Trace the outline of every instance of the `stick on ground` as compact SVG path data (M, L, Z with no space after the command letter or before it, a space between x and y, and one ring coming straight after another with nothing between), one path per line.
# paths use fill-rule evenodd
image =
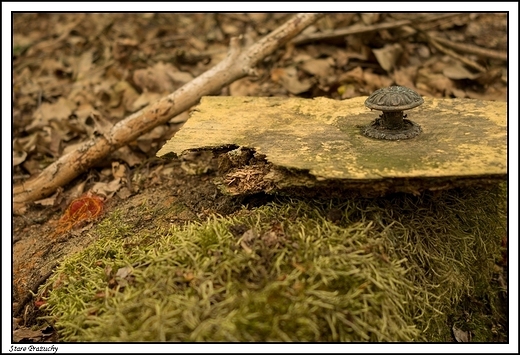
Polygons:
M36 178L14 187L13 207L15 211L21 209L25 204L45 197L53 193L57 188L66 184L119 148L133 141L143 134L162 124L196 104L202 96L216 92L225 86L248 75L254 75L254 67L259 61L272 53L297 35L304 29L324 15L307 13L297 14L284 24L256 43L245 49L241 48L238 38L231 38L229 52L225 59L212 68L166 97L162 98L114 125L108 132L87 142L80 148L63 156L40 173Z

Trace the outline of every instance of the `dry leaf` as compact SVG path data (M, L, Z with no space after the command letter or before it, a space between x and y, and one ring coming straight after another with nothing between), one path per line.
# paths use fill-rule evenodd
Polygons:
M126 81L119 81L113 88L113 95L110 100L109 107L117 107L122 104L126 111L130 112L134 109L134 105L135 101L139 98L139 95L132 85Z
M133 77L134 83L143 90L160 93L168 92L173 92L174 90L187 82L191 81L193 77L190 73L184 72L180 72L172 64L160 62L152 67L145 69L135 70Z
M112 163L112 174L114 178L126 179L127 173L127 169L125 165L115 161L113 162Z
M271 76L274 82L278 82L289 92L293 94L300 94L307 91L311 88L313 84L312 80L307 79L300 81L298 78L297 68L293 67L286 68L279 68L271 70Z
M91 117L92 114L95 113L100 115L99 111L98 111L89 103L84 103L77 107L77 108L74 113L77 119L80 123L84 125L86 121L87 118Z
M53 58L49 58L43 60L39 67L39 72L38 70L35 74L36 76L49 75L54 76L57 72L70 73L71 69L65 66L62 62L57 60Z
M480 73L479 77L475 80L481 85L486 86L492 84L496 82L502 78L503 70L502 68L493 68L495 69L491 69L484 73Z
M93 121L94 131L93 133L103 134L102 135L108 134L108 132L112 129L113 125L108 119L104 118L102 114L101 114L97 111L93 111L90 116L90 119Z
M34 342L42 342L42 339L49 337L53 334L51 333L46 334L41 331L46 329L38 330L32 330L28 328L21 328L13 331L13 340L15 343L22 342L29 342L27 341Z
M172 123L182 123L187 121L189 117L189 113L188 111L184 111L184 112L172 118L169 122Z
M334 64L334 60L330 57L324 59L314 59L306 61L301 65L301 69L309 73L319 77L324 78L330 75L332 67Z
M489 87L485 92L479 92L468 89L465 91L468 97L474 99L494 101L506 101L507 95L507 88L504 87L500 88Z
M470 79L472 80L477 78L480 76L477 72L476 74L472 73L460 64L456 64L454 65L445 67L443 70L443 73L447 78L452 79L458 80L465 79Z
M13 167L18 165L24 162L27 156L27 152L23 151L19 151L13 150L12 154L13 156L13 161L12 165Z
M338 77L338 82L345 83L350 83L352 82L361 84L364 82L363 75L363 69L359 66L355 68L342 74Z
M90 50L85 52L81 55L77 61L74 66L73 78L79 81L83 79L87 76L90 71L92 67L93 57L94 50Z
M158 62L155 66L145 69L140 69L135 71L133 75L134 83L144 91L149 91L158 93L169 92L173 91L174 87L172 81L169 77L167 73L173 67L169 64L165 64L162 62Z
M455 339L458 342L470 342L471 340L471 333L468 331L463 331L453 326L452 329Z
M60 188L55 192L57 193L54 194L50 197L36 201L33 203L38 204L44 206L56 206L60 204L63 199L62 193L64 189Z
M249 244L257 238L257 234L254 229L250 229L243 233L242 237L242 241L248 244Z
M369 92L373 92L377 89L387 87L393 84L393 80L391 79L387 76L374 74L370 70L366 70L363 74L363 78L365 83L366 83L365 88L369 90Z
M271 247L275 246L278 242L279 239L277 233L274 231L268 231L262 235L261 239L267 247Z
M142 108L151 103L156 101L162 97L163 96L159 93L144 91L135 101L131 107L132 108L131 112L136 111Z
M230 96L254 96L258 94L260 90L258 82L253 82L248 78L242 78L244 79L237 80L230 84L229 88L230 92Z
M193 79L193 75L187 72L173 71L168 71L167 74L173 81L181 84L185 84Z
M111 198L121 187L121 179L118 178L113 180L108 183L100 182L96 183L92 188L91 191L96 194L105 197L107 199Z
M415 83L414 83L417 73L418 66L408 66L408 67L404 67L394 70L393 75L394 80L397 85L404 86L413 89L415 89Z
M120 199L124 200L130 197L133 193L129 188L125 186L126 187L122 187L116 194Z
M292 61L295 63L302 63L314 59L313 56L312 56L307 53L299 53L292 58Z
M68 119L75 109L76 105L74 103L63 97L61 97L54 103L49 103L45 102L34 112L33 117L33 122L26 127L26 131L29 132L49 125L49 121L52 119L59 120L64 120Z
M380 49L373 49L373 52L378 62L385 71L390 72L394 67L397 61L403 53L403 48L398 42L393 44L389 44Z
M121 60L130 55L134 49L138 46L139 42L137 40L133 39L125 38L121 38L116 41L113 44L112 52L114 59L119 60Z
M119 268L114 277L115 282L121 287L126 287L129 283L133 281L134 277L132 274L133 270L131 266L127 266L125 267Z
M121 160L125 162L129 167L133 167L140 164L142 161L142 157L141 157L135 152L127 146L123 146L112 154L112 157L115 159Z
M452 90L453 95L457 98L465 98L467 96L465 90L458 89L454 87Z
M380 16L380 14L378 13L361 13L360 16L362 20L365 25L371 25L375 23L379 20Z
M119 277L123 279L127 278L132 272L132 268L131 266L127 266L125 267L119 268L117 272L116 273L115 277Z
M416 85L417 89L426 91L430 93L429 95L434 95L435 92L440 93L436 96L447 96L451 94L453 86L453 82L448 78L442 74L438 74L432 73L431 68L422 68L418 70L417 77Z
M355 97L359 96L355 85L350 83L349 84L345 84L338 87L337 92L341 95L341 99L346 99Z

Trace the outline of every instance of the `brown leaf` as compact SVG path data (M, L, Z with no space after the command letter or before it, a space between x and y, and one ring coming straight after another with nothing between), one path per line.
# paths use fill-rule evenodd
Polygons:
M433 94L436 92L441 94L439 96L451 94L453 86L453 82L443 74L437 74L432 72L430 68L423 68L418 71L416 86L418 90L427 90Z
M38 204L44 206L56 206L60 204L63 199L64 198L62 193L64 189L60 188L56 190L58 191L54 194L50 197L36 201L33 203Z
M181 83L179 84L184 84L192 80L193 79L193 75L187 72L173 71L168 71L167 74L172 80L174 82Z
M306 61L301 65L301 69L309 73L319 77L324 78L330 75L332 67L334 64L334 60L330 57L324 59L314 59Z
M54 103L42 103L40 107L34 112L33 117L33 122L26 127L26 131L29 132L49 125L49 121L52 119L60 120L64 120L69 118L76 106L75 104L67 99L61 97Z
M275 246L278 242L279 240L277 233L274 231L268 231L262 235L261 239L267 247L271 247Z
M417 66L410 66L406 67L403 67L395 70L393 74L394 80L397 85L404 86L413 89L415 89L415 81L417 73Z
M358 93L354 84L348 83L350 84L345 84L340 86L337 90L340 95L341 95L341 99L346 99L355 97L359 96Z
M392 71L397 61L403 53L403 48L399 43L390 44L386 45L382 48L378 49L373 49L373 52L376 58L383 69L388 72Z
M172 118L169 122L172 123L182 123L188 120L189 116L189 112L188 111L184 111L184 112Z
M12 162L13 167L18 165L24 162L27 156L27 152L23 151L19 151L13 150L12 155L13 153L13 164Z
M486 86L494 83L501 79L502 77L503 68L493 68L495 69L491 69L484 73L481 73L477 79L476 79L478 83L484 86Z
M129 188L125 186L126 187L122 187L116 194L120 199L124 200L130 197L133 193Z
M157 100L161 98L163 96L162 95L158 93L145 91L136 99L131 107L132 108L131 112L136 111Z
M229 87L230 92L230 96L254 96L258 94L260 90L258 82L253 82L248 78L243 78L232 83Z
M112 162L112 174L114 178L126 179L127 173L127 169L125 165L118 162Z
M13 341L17 343L23 341L41 342L43 338L48 337L52 335L52 333L46 334L41 330L32 330L28 328L21 328L13 331Z
M131 149L127 146L123 146L115 152L112 155L114 159L118 159L124 161L129 167L133 167L141 163L142 162L142 158Z
M506 101L507 97L507 88L503 87L498 88L490 87L484 92L479 92L467 89L466 91L467 97L474 99L493 101Z
M108 182L110 183L99 182L94 185L91 190L94 193L105 197L108 199L112 197L121 187L121 180L122 179L118 178Z
M454 326L453 325L452 329L455 339L458 342L470 342L471 340L471 333L468 331L464 331L459 329Z
M297 68L293 67L286 68L279 68L271 70L271 76L274 82L278 82L288 91L293 94L300 94L307 91L312 87L313 83L312 81L307 79L300 81L298 78Z
M254 229L250 229L243 233L242 237L242 241L247 244L249 245L250 244L257 238L257 234L255 230Z
M73 66L74 66L73 78L74 78L79 81L80 80L84 79L90 71L92 67L93 57L94 50L90 50L83 53L82 54Z
M120 81L113 87L114 95L111 99L110 104L111 107L116 107L122 104L126 111L131 112L134 110L134 105L135 101L139 98L139 95L132 85L126 81Z
M128 277L131 274L133 270L131 266L127 266L125 267L119 268L117 272L116 273L115 277L118 277L124 279Z
M361 13L360 16L362 20L365 25L371 25L375 23L379 20L380 16L380 14L378 13Z
M62 62L57 60L53 58L48 58L43 60L39 68L39 71L34 75L38 76L47 75L51 75L53 76L58 72L70 73L70 68L65 67L65 66Z
M112 52L113 56L116 60L121 60L125 58L131 54L134 48L138 46L139 42L137 40L133 39L125 38L121 38L116 41L113 44Z
M144 90L159 93L171 92L175 89L188 82L193 78L192 75L186 72L179 72L172 64L160 62L152 67L145 69L136 70L133 75L133 79L136 85Z
M443 69L443 73L447 78L452 79L458 80L465 79L470 79L472 80L477 78L480 76L477 72L476 74L472 73L460 64L453 64L455 65L448 66Z
M359 66L355 68L340 75L338 79L338 82L343 83L348 83L353 82L361 84L365 83L364 82L363 73L363 69Z
M377 89L387 87L391 85L393 81L392 79L391 79L387 76L375 74L370 71L371 70L366 70L363 74L364 82L366 83L366 87L371 90L370 91L370 92L374 91Z
M467 96L465 90L458 89L454 87L452 90L453 95L457 98L465 98Z

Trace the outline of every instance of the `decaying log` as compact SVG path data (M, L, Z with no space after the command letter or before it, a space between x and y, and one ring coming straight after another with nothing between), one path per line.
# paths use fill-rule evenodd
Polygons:
M240 38L231 38L229 51L225 59L212 68L174 92L126 118L114 125L111 129L87 142L80 148L63 156L40 173L37 177L22 184L14 187L14 194L13 205L15 212L27 203L43 198L53 193L57 188L66 184L119 148L133 141L143 134L162 124L196 104L202 96L212 94L235 81L246 76L255 74L254 67L257 63L296 36L304 29L319 19L323 14L297 14L277 29L256 43L245 49L241 48Z

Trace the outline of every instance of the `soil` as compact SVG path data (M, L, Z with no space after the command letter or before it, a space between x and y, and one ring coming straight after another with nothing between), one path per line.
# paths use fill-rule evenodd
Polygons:
M229 38L243 33L247 41L254 42L286 21L291 15L283 14L19 14L13 16L13 184L22 184L68 151L91 138L98 124L112 125L150 102L173 91L219 62L226 54ZM366 95L381 87L397 84L416 89L421 95L507 101L507 63L491 55L507 53L507 17L503 14L462 14L414 25L328 38L315 42L287 45L259 65L259 77L242 79L223 89L220 95L326 97L342 99ZM135 228L147 228L159 223L160 218L169 218L169 222L182 224L202 220L213 214L228 215L241 208L260 206L273 198L261 193L249 196L226 196L219 191L213 182L215 172L194 175L188 174L178 158L160 160L154 156L161 146L179 130L188 117L187 112L148 133L132 144L119 150L47 199L31 204L28 209L13 216L13 301L15 341L56 341L56 335L50 328L27 334L27 329L37 326L38 306L32 296L63 258L84 248L96 238L88 232L104 215L85 220L64 233L56 234L60 219L71 201L88 193L103 198L103 214L122 209L124 218L135 220ZM355 25L368 26L410 18L410 14L329 14L309 30L317 33L336 30ZM459 55L467 59L466 65L439 50L427 36L439 36L453 42L468 43L487 51L488 55L478 55L459 50ZM149 215L133 213L134 207L147 202L153 207ZM173 205L184 207L175 215L157 212ZM414 18L433 15L413 14Z

